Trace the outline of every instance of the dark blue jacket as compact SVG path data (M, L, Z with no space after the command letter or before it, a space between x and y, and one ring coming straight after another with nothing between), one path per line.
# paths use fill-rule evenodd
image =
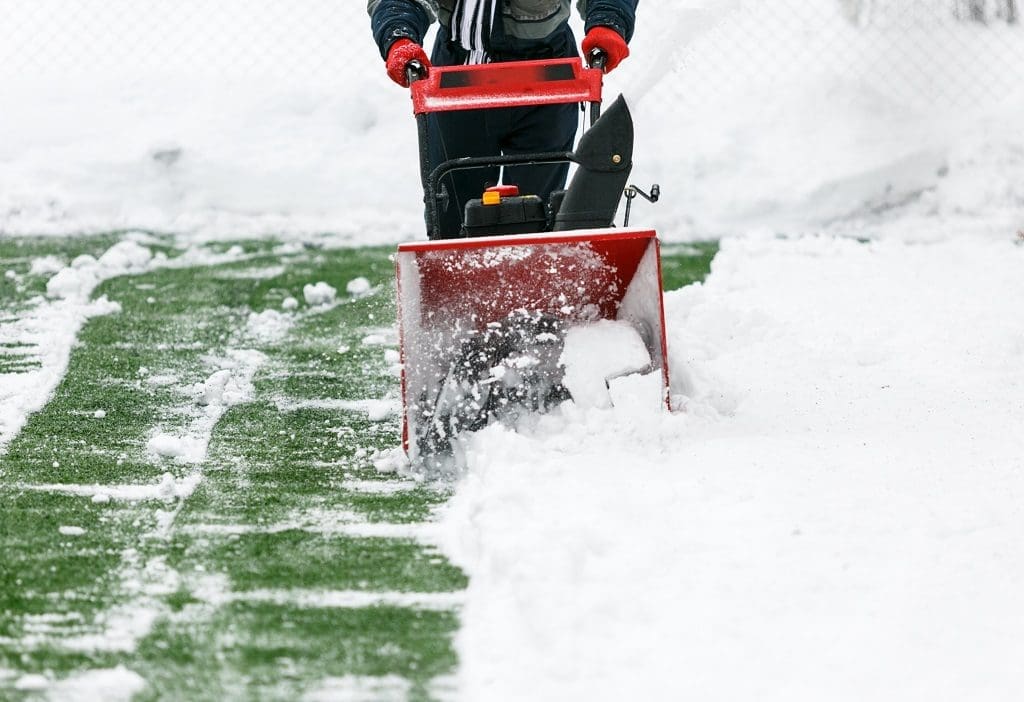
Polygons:
M503 59L532 58L544 54L544 49L563 45L572 0L496 0L502 2L504 35L496 51ZM432 21L439 20L443 27L447 27L456 0L367 0L373 35L384 59L391 45L400 38L407 38L421 45ZM628 42L632 37L638 0L577 0L577 8L584 19L587 31L594 26L605 26L616 29Z

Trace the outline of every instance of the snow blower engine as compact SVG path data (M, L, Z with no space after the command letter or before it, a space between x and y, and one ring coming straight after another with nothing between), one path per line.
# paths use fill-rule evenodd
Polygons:
M654 231L627 227L632 200L639 195L654 203L660 194L656 184L649 193L626 183L632 167L633 121L622 96L601 114L603 56L591 55L589 69L579 58L431 68L428 75L414 65L408 73L418 129L420 158L429 241L401 244L396 257L403 400L403 445L413 463L452 453L459 436L499 420L513 425L525 413L542 412L585 391L571 371L567 341L574 330L615 320L640 338L644 361L630 370L659 374L660 402L668 404L668 372L658 239ZM575 151L459 158L432 165L429 156L428 113L454 110L487 109L567 103L590 103L591 128L583 134ZM456 170L557 163L575 163L577 168L567 189L553 193L547 202L510 184L494 186L466 204L460 239L440 239L439 210L447 195L441 185L443 177ZM627 197L623 228L612 228L622 196Z

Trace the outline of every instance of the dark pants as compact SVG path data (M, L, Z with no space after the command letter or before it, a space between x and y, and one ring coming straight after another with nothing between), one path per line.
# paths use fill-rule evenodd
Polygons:
M432 113L428 118L431 166L453 158L548 152L572 151L581 109L577 104ZM448 192L447 207L440 210L440 239L460 237L464 209L468 200L480 197L485 188L498 182L500 169L495 167L452 172L441 181ZM567 164L507 167L502 177L503 183L518 185L521 193L538 195L546 201L552 191L564 188L569 168ZM439 31L431 59L434 65L461 65L465 59L447 40L447 32ZM567 40L560 42L549 53L549 57L577 56L571 31L566 28Z

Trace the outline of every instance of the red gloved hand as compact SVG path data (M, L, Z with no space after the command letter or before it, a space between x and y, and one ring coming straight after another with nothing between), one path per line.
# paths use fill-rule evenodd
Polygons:
M388 75L394 82L406 88L409 84L406 73L406 69L409 63L415 60L420 62L426 71L430 69L430 63L427 56L422 47L409 39L403 38L393 43L389 50L386 65Z
M587 33L582 43L583 52L585 57L589 57L591 50L598 49L602 51L607 55L607 62L604 69L606 73L614 69L623 60L629 56L629 49L623 37L616 30L603 26L594 26Z

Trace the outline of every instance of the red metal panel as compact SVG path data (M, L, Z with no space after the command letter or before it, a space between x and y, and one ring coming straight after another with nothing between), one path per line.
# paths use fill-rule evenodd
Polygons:
M503 319L520 310L545 312L577 325L600 319L627 319L648 333L643 334L656 368L660 368L665 389L664 402L668 405L669 372L658 240L653 230L596 230L403 243L396 258L402 360L403 444L408 452L414 442L411 434L422 409L416 397L425 386L433 391L444 375L461 335ZM409 387L412 378L416 393Z
M601 70L585 68L580 58L538 60L449 67L431 67L427 77L412 83L411 91L415 114L447 111L600 101L603 75Z
M457 319L470 326L481 328L489 322L499 320L520 309L543 311L563 317L583 319L587 317L613 318L641 259L654 237L649 236L604 240L567 240L563 236L543 243L535 239L525 243L502 242L502 246L470 247L448 247L420 250L417 259L421 280L420 298L422 314L449 320Z

